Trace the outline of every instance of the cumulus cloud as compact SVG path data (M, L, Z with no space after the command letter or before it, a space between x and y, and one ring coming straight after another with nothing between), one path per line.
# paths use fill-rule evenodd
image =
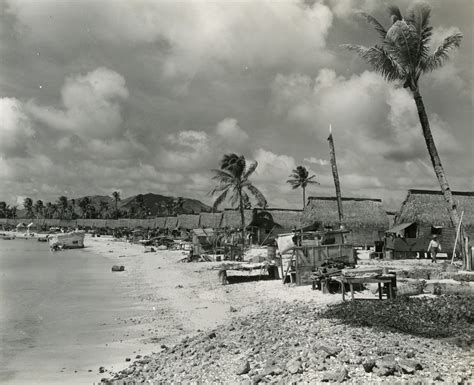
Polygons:
M321 166L325 166L329 165L329 160L325 159L320 159L313 157L308 157L310 158L305 158L304 161L308 163L317 165Z
M24 157L28 156L28 148L30 140L34 137L35 133L31 122L26 112L25 112L23 104L17 99L13 98L0 98L0 157Z
M239 148L247 142L249 138L248 134L244 130L240 128L236 119L232 118L226 118L217 124L216 133L221 140L225 143L235 146L237 148Z
M116 136L123 131L120 102L128 97L128 91L125 85L125 79L119 74L109 69L100 67L84 75L74 75L67 78L61 92L64 109L59 109L51 107L40 106L33 102L28 105L29 112L39 121L48 126L62 131L67 130L81 137L104 139Z

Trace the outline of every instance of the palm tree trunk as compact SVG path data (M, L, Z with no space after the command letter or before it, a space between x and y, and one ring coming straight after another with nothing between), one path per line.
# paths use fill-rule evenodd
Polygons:
M242 193L241 189L238 190L239 198L239 209L241 218L242 232L243 241L242 244L242 252L243 252L245 247L246 233L245 224L244 207Z
M418 89L412 90L418 112L419 118L426 144L434 170L442 191L445 200L447 204L451 220L455 229L459 226L460 219L455 202L442 165L433 137L423 101ZM461 241L461 254L464 261L464 247L462 247L463 241ZM463 230L461 225L461 240L463 240Z
M306 205L305 192L305 187L302 187L303 193L303 210L304 210Z

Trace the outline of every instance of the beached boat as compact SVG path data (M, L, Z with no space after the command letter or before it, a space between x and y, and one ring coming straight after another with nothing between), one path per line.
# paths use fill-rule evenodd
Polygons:
M12 234L0 233L0 239L7 240L11 240L15 239L15 235Z
M67 233L58 233L49 235L48 239L50 247L53 249L63 249L80 248L84 248L84 243L85 231L74 231Z

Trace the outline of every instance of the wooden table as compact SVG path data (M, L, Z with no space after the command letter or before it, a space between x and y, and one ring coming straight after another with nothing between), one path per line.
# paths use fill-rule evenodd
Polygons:
M388 289L387 298L389 299L394 298L393 285L393 275L374 277L347 277L343 276L337 277L332 277L332 279L337 281L341 283L342 293L342 298L345 302L345 283L349 284L351 293L351 299L354 300L354 293L353 284L357 283L361 284L370 283L377 283L378 285L379 299L382 300L382 284L388 284Z

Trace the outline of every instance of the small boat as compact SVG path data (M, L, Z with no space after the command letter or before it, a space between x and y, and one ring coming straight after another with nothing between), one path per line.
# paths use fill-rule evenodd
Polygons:
M84 243L85 231L74 231L67 233L62 233L50 234L48 238L49 244L52 250L57 250L61 249L84 248Z
M3 233L0 233L0 239L7 240L12 240L16 238L15 235Z

